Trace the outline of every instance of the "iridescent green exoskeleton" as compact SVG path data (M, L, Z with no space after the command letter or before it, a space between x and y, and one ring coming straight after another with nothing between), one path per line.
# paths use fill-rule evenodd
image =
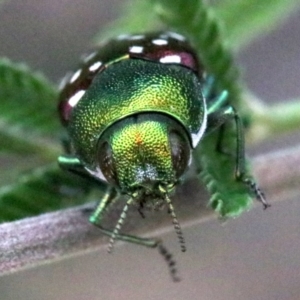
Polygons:
M62 122L66 127L69 138L67 144L69 154L59 157L59 163L62 168L107 184L107 192L90 217L90 221L105 234L110 236L109 251L111 251L115 238L150 247L158 247L169 263L171 272L175 273L172 260L159 239L147 239L120 233L128 209L135 205L142 215L144 207L158 209L166 205L172 217L173 222L182 250L185 251L184 238L170 196L193 160L193 155L199 155L197 150L202 138L218 127L220 131L218 143L212 151L222 151L223 133L227 124L234 123L236 128L235 175L236 180L244 183L263 205L268 207L264 197L253 180L246 176L245 167L244 139L242 123L238 114L229 103L226 91L216 93L213 88L213 77L207 75L196 54L183 36L169 31L144 35L121 36L101 46L98 51L87 57L82 67L69 78L61 91L60 111ZM105 213L112 207L114 202L120 194L125 201L124 208L114 229L103 228L101 222Z

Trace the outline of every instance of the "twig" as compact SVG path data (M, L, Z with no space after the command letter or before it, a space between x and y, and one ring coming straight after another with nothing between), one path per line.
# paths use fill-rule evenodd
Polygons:
M22 220L16 222L1 224L0 229L0 274L4 274L14 272L27 267L31 267L39 264L49 262L96 249L107 243L107 239L100 234L98 230L88 223L86 211L90 208L90 204L78 207ZM257 157L253 160L254 166L254 172L258 177L260 184L267 193L269 201L272 203L274 199L283 199L291 192L300 192L299 186L300 178L300 146L272 153ZM186 215L185 219L190 220L197 217L197 222L203 221L203 216L209 214L210 218L213 214L212 212L199 207L199 200L192 195L194 201L180 201L189 203L184 206L178 208L181 215ZM155 229L159 228L166 227L164 223L160 222L154 222L151 215L150 221L141 227L145 220L141 218L133 218L133 223L129 226L140 228L143 233L153 232L153 225ZM199 215L203 209L205 211L200 218ZM167 230L172 227L170 225Z

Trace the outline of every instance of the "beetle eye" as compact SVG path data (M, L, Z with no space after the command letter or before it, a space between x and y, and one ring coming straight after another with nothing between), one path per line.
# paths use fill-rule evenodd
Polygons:
M103 175L109 183L116 185L118 184L117 180L117 176L115 164L111 147L110 146L106 141L98 146L97 160L100 168L103 174Z
M185 170L188 165L190 158L190 147L189 142L187 138L184 133L176 130L172 130L169 134L169 138L171 150L173 166L176 173L176 176L179 177L183 174Z

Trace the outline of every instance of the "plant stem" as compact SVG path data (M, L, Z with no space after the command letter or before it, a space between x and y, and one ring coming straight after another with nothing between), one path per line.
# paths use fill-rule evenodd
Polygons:
M107 243L106 238L99 234L96 228L87 222L87 215L83 212L91 206L81 206L76 208L64 210L58 212L45 214L37 217L26 219L11 223L5 223L0 226L0 274L15 272L30 266L35 266L42 263L49 262L96 249ZM261 186L265 191L270 202L274 205L274 201L284 199L292 193L299 193L300 171L299 167L300 163L300 144L296 147L284 150L257 157L253 160L254 164L254 169ZM213 216L212 210L204 209L200 211L196 210L199 200L198 198L191 201L186 201L186 206L178 207L182 216L187 215L186 221L191 221L199 223L204 221ZM153 222L147 223L145 219L137 218L133 218L131 226L133 231L133 227L138 228L142 232L153 235ZM172 230L172 226L165 226L168 222L164 224L164 231ZM162 223L155 222L156 228L163 228ZM192 222L182 222L188 224ZM168 215L166 218L169 221Z

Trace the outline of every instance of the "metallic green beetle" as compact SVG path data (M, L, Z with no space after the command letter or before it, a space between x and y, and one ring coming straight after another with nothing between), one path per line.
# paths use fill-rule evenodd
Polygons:
M119 233L130 205L136 205L141 213L144 207L149 206L157 209L166 204L172 216L174 226L178 236L182 251L186 251L184 240L170 197L192 160L193 151L205 134L231 120L236 123L237 154L236 179L246 183L265 207L268 207L264 197L254 182L245 176L244 141L241 121L233 107L228 104L226 90L216 95L212 91L212 77L207 76L203 67L196 54L183 36L172 32L158 32L145 35L120 36L101 46L99 50L86 58L82 67L70 77L62 89L59 108L62 121L69 134L68 155L60 156L59 161L61 167L83 176L107 183L107 192L90 217L90 221L101 229L104 234L110 236L109 251L111 251L115 238L151 247L159 246L162 253L168 258L168 254L159 240L141 238ZM114 230L109 230L102 227L101 222L104 214L112 204L118 193L128 198ZM172 266L171 259L167 258Z

